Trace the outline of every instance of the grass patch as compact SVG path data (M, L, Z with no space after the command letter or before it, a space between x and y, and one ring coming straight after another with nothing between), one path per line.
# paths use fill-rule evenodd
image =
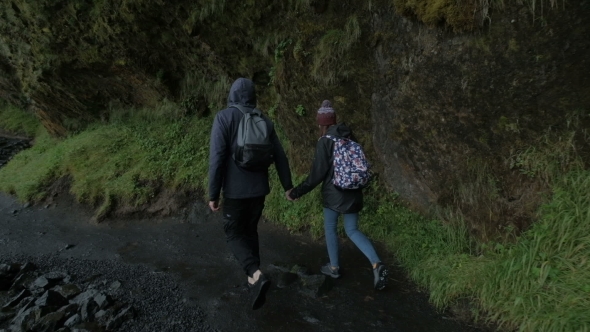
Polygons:
M0 101L0 128L12 133L32 137L41 129L40 123L35 116L20 109L1 100Z
M588 331L590 327L590 266L590 194L590 172L586 170L578 170L568 173L556 182L552 201L541 209L541 219L519 239L518 243L503 250L485 272L486 281L478 293L483 308L492 313L492 319L506 326L515 327L523 331Z
M211 126L212 118L189 118L175 119L167 113L161 114L138 110L134 115L123 116L106 125L95 125L80 133L62 140L53 139L46 132L37 138L37 143L30 149L20 153L5 167L0 170L0 190L16 195L22 201L36 201L45 197L44 189L51 183L62 176L71 176L72 180L71 192L81 202L97 205L102 204L102 212L106 212L113 201L136 206L148 202L161 186L175 188L201 188L207 169L209 131L203 129Z

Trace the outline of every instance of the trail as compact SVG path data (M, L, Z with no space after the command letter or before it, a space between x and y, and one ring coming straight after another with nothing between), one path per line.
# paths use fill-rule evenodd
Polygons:
M343 277L328 284L327 290L314 299L298 281L283 288L276 287L282 274L268 265L307 266L312 274L318 274L320 265L327 259L324 244L313 240L307 235L293 235L272 223L261 221L260 228L262 268L270 273L274 283L268 294L266 306L257 311L250 310L244 276L226 246L220 215L208 212L204 203L199 202L175 216L162 219L108 220L99 224L92 223L92 212L75 202L68 194L57 196L52 205L25 207L7 195L0 195L0 230L1 260L23 257L40 258L50 256L54 261L66 260L72 262L106 261L120 268L142 266L148 271L169 276L169 283L178 285L184 297L180 303L203 311L205 316L203 324L220 331L482 331L477 328L458 322L449 314L436 312L427 302L427 295L419 292L413 284L407 281L402 270L394 266L394 257L386 257L392 268L388 289L379 293L372 289L372 272L363 255L348 241L343 242L342 259ZM183 308L169 308L176 311Z

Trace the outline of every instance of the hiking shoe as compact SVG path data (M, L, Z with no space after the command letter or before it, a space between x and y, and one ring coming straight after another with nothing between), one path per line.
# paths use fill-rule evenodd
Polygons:
M385 265L381 264L383 263L378 263L377 267L373 269L374 279L374 287L376 290L380 290L384 289L387 283L388 270Z
M339 269L334 270L329 263L328 263L320 268L320 272L325 275L329 276L335 279L339 278L341 276L339 272Z
M271 281L267 279L265 275L261 274L258 280L252 285L249 284L250 290L252 293L252 310L256 310L263 306L265 302L266 298L266 293L271 285Z

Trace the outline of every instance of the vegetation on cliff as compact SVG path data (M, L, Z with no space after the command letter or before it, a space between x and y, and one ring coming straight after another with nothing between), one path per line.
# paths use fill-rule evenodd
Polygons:
M415 16L417 19L430 26L437 26L446 25L457 31L462 31L479 29L492 20L491 13L495 10L504 9L507 3L502 0L399 0L392 0L395 7L400 13L411 16ZM549 8L554 8L560 5L559 1L555 0L518 0L517 3L528 6L532 12L541 15Z
M352 126L375 162L379 178L368 191L361 227L373 238L385 242L416 282L430 290L432 301L442 307L461 299L473 299L480 316L522 330L584 330L590 328L588 293L589 215L588 185L590 98L586 56L588 4L576 4L579 13L559 12L549 19L532 15L544 1L503 2L426 0L402 1L253 0L244 2L208 0L196 4L188 1L105 0L95 1L16 0L0 2L0 97L12 103L0 107L0 128L36 137L34 147L16 156L0 173L0 189L27 201L39 201L48 194L47 187L59 178L70 178L70 191L79 201L97 208L97 218L146 207L167 190L191 193L203 191L206 182L208 135L213 113L223 106L231 80L239 76L251 77L258 84L259 106L276 121L299 181L309 166L316 137L314 111L322 99L333 99L339 116ZM317 192L291 205L274 182L265 216L295 231L308 230L317 237L323 232ZM437 28L432 30L396 14L393 9ZM471 34L455 34L449 31L477 31ZM489 21L484 33L475 29ZM507 6L504 13L487 11ZM422 207L422 215L407 207Z

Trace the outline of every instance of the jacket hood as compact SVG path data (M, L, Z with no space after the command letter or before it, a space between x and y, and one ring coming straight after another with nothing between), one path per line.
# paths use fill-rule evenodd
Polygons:
M245 78L238 78L232 85L228 97L228 106L236 105L236 104L251 108L256 108L256 95L254 82L250 80Z
M350 137L352 133L351 129L344 123L339 124L328 127L327 134L330 135L338 137Z

